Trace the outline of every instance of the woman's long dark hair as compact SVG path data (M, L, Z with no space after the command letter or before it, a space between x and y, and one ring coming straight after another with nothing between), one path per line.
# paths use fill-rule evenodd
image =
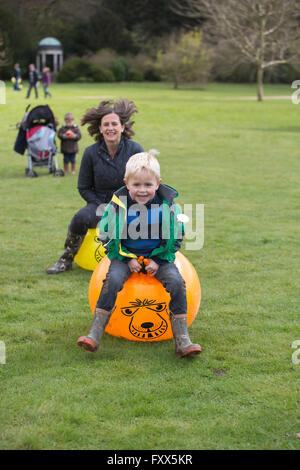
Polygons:
M137 111L137 109L134 102L124 98L117 102L110 100L100 102L97 108L92 108L88 109L84 115L81 120L81 125L88 124L88 131L91 136L97 141L102 141L103 137L99 129L103 116L113 113L117 114L119 116L121 124L125 126L123 133L124 136L129 139L135 134L132 128L134 121L129 121L130 117Z

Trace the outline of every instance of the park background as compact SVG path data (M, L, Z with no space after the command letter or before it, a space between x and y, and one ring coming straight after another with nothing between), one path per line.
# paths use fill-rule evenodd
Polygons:
M135 139L146 149L159 149L163 181L178 189L180 204L205 204L204 247L198 252L182 250L196 268L202 287L202 299L199 313L190 328L191 339L202 344L203 352L199 358L186 361L175 358L173 341L146 343L132 342L106 335L97 355L86 354L76 346L76 338L89 329L91 318L88 302L88 287L91 273L78 267L60 276L46 276L45 271L60 255L69 219L84 203L76 190L77 176L54 177L39 169L39 178L25 178L26 158L14 153L13 145L26 105L46 104L41 88L39 99L26 100L26 74L21 92L14 92L10 80L11 68L2 63L1 76L6 88L6 105L0 105L1 245L1 307L0 339L6 345L6 362L0 365L0 449L299 449L299 360L292 345L299 339L299 147L300 141L299 106L292 101L292 81L299 78L296 65L287 64L269 69L262 101L258 101L254 65L242 64L226 80L213 75L216 64L209 64L206 74L197 80L185 70L175 88L172 78L158 75L158 58L164 54L160 42L179 28L181 19L175 28L156 36L150 29L164 15L158 14L138 29L151 35L142 43L150 49L155 45L160 55L151 56L151 76L97 81L90 77L78 76L70 81L55 81L49 87L54 96L48 103L61 124L65 112L72 111L78 124L85 110L103 99L126 97L135 101L139 111L135 118ZM64 2L44 2L49 8L38 22L23 20L22 27L33 45L20 55L25 39L15 49L3 33L2 58L20 62L24 71L29 62L34 61L35 45L44 36L56 36L66 48L70 60L89 60L96 56L114 58L126 71L143 52L120 50L106 47L83 53L69 49L58 28L67 35L65 24L58 14ZM91 21L94 6L107 7L106 2L85 2L89 8L79 8L83 2L73 2L70 14ZM92 143L86 128L81 128L83 137L80 143L79 164L84 148ZM105 17L116 24L122 7L116 2L110 2L116 9ZM40 12L36 2L9 2L29 7L24 12ZM6 10L8 17L19 27L20 8L13 14ZM63 157L58 153L59 167ZM166 9L168 2L159 2ZM200 33L201 49L204 40Z

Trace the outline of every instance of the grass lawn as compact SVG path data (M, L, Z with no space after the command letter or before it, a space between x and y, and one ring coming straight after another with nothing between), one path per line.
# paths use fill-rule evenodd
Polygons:
M135 118L135 139L146 149L159 149L163 181L179 190L181 204L205 204L205 239L203 249L196 251L182 250L198 271L202 289L202 299L199 313L190 327L191 340L201 343L203 354L191 360L178 359L174 354L173 340L150 343L132 342L105 334L98 354L89 354L76 346L77 337L88 332L92 318L88 301L88 287L91 274L75 265L73 270L58 276L46 276L45 269L53 264L61 254L68 224L74 213L85 204L76 190L77 176L55 178L40 169L38 179L25 178L26 157L14 153L13 145L17 132L13 125L21 119L28 101L25 97L26 87L17 94L8 82L5 105L0 105L0 187L1 201L0 224L1 256L0 309L0 340L6 345L6 364L0 364L0 449L299 449L300 365L292 362L293 342L300 339L299 320L300 118L300 108L289 100L293 90L288 86L265 86L265 102L255 102L255 86L214 84L175 90L169 84L53 84L50 89L53 94L50 105L61 124L65 112L72 111L77 124L87 108L94 106L102 99L126 97L136 101L139 111ZM93 142L83 126L78 157L78 169L83 149ZM41 98L29 100L33 104L45 103L40 89ZM63 157L58 154L59 167Z

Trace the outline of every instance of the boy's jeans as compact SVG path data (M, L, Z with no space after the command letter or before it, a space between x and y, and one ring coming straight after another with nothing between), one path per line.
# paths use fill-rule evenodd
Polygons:
M155 277L162 283L171 298L169 308L173 315L181 315L187 313L186 289L185 282L174 263L167 262L160 265ZM114 306L118 292L122 289L124 284L131 274L128 264L116 258L111 261L110 267L105 279L104 278L102 289L99 296L96 307L110 312Z
M38 97L38 92L37 85L32 83L30 83L29 86L26 98L29 98L31 93L32 88L34 88L35 92L35 95L37 99Z
M48 86L50 85L43 85L44 97L48 96L46 95L52 96L52 95L48 90Z

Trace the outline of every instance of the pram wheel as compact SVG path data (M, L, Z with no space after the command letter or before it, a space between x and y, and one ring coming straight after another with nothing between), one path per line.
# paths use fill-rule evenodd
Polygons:
M38 175L36 171L32 170L31 170L28 168L26 168L25 171L26 176L29 177L38 177Z
M54 177L64 177L65 173L64 174L64 170L60 169L58 169L54 171L53 174Z

